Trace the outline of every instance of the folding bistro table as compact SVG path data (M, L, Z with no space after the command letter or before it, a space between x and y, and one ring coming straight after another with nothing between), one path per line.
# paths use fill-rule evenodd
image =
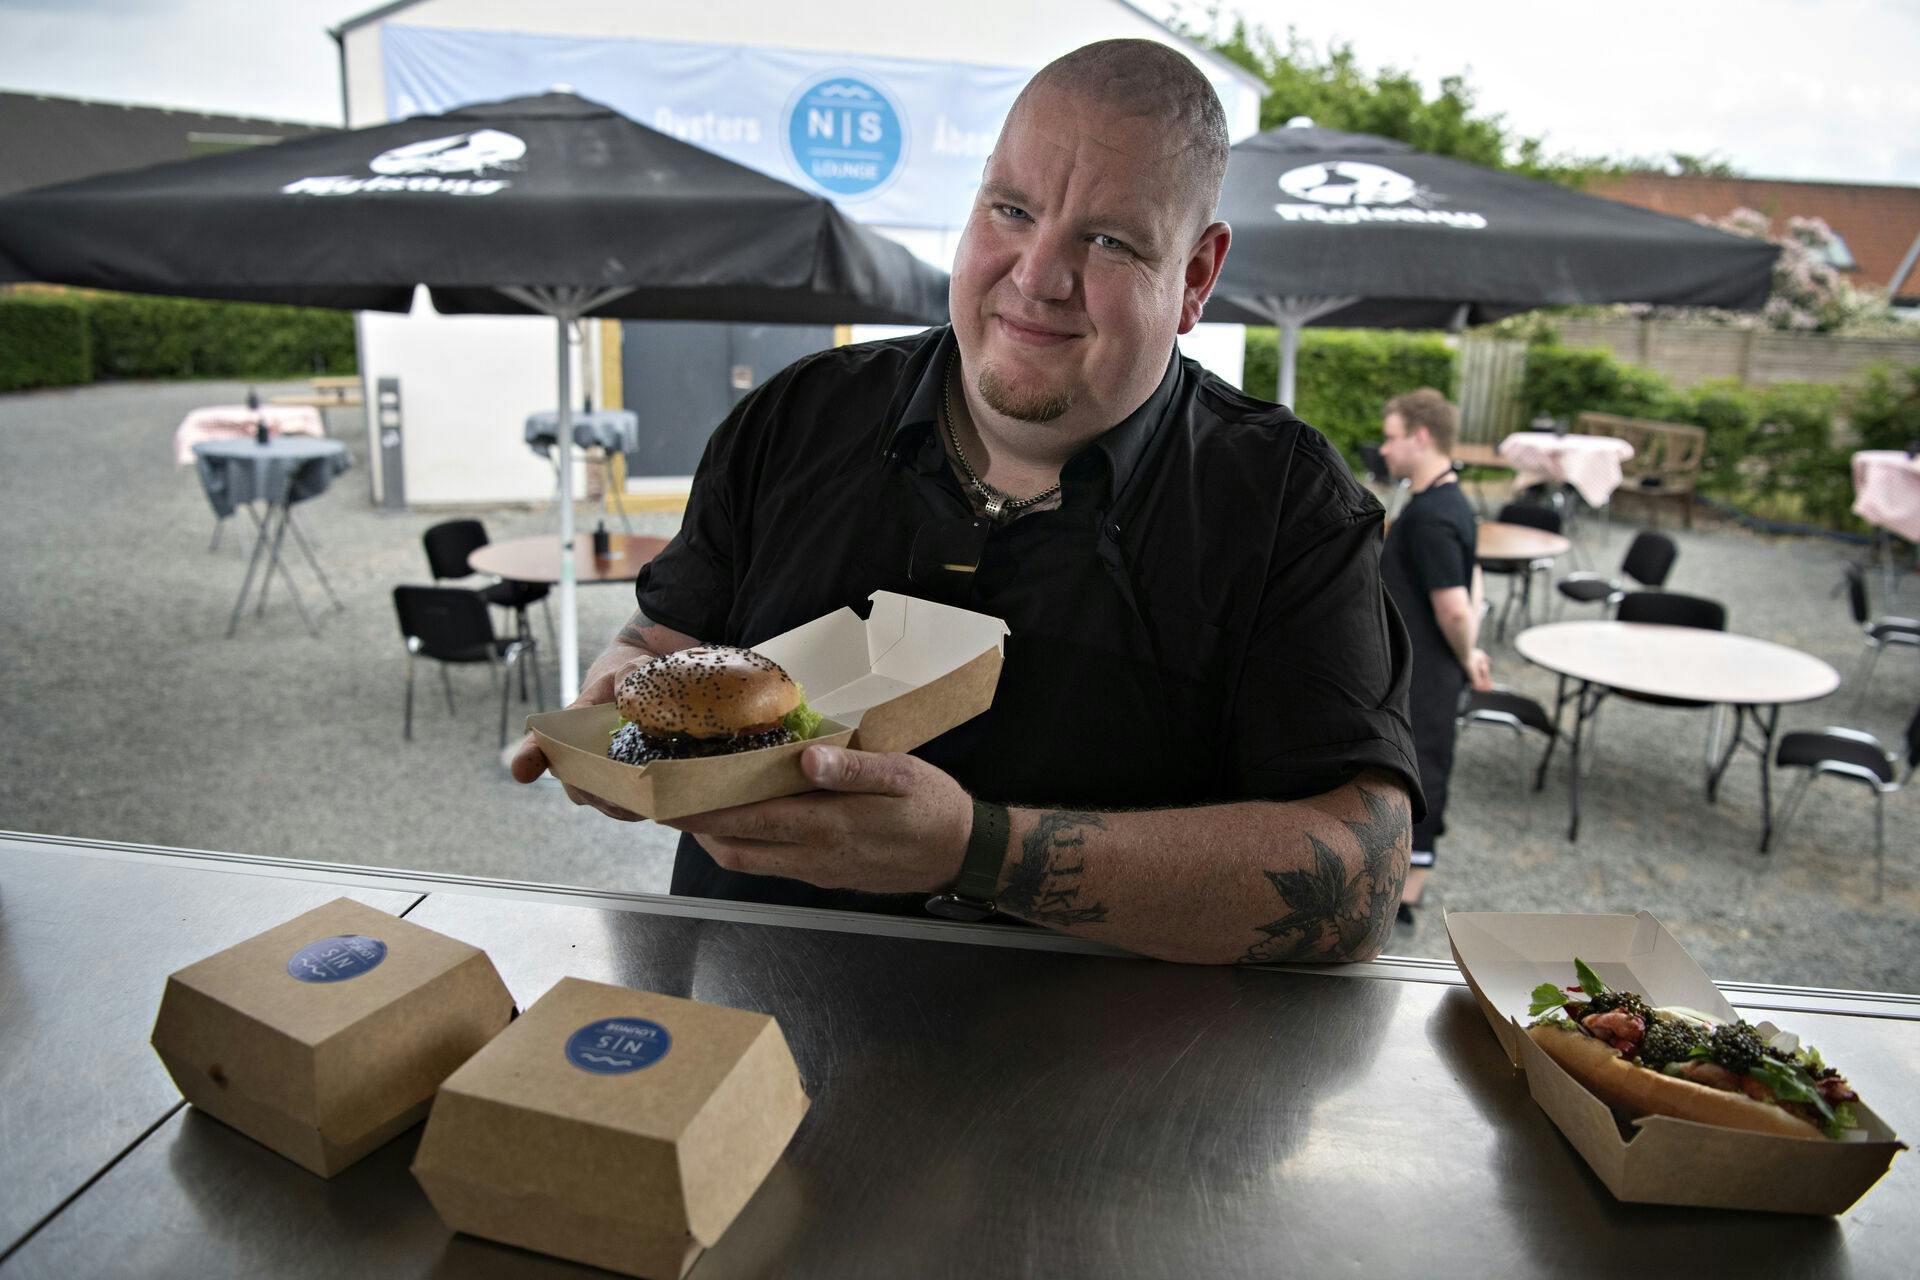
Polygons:
M1767 851L1771 835L1770 769L1780 706L1823 698L1837 689L1841 677L1826 662L1789 647L1751 637L1696 628L1611 621L1577 621L1544 625L1523 631L1514 642L1522 656L1559 676L1554 713L1555 730L1537 771L1535 789L1542 789L1572 681L1575 719L1569 743L1570 812L1569 840L1578 840L1582 733L1607 695L1617 691L1734 707L1735 722L1728 746L1708 774L1707 797L1710 803L1734 754L1744 745L1759 758L1762 805L1761 853ZM1759 740L1747 738L1749 721Z
M266 515L256 517L256 536L243 583L230 617L227 636L234 635L264 553L268 563L260 578L258 613L263 616L271 576L278 569L310 634L319 633L280 554L288 528L337 610L343 609L300 526L291 521L291 505L317 496L328 488L333 477L350 468L351 458L342 442L330 439L285 436L270 439L266 444L246 441L204 441L192 447L210 501L223 519L237 506L263 501Z

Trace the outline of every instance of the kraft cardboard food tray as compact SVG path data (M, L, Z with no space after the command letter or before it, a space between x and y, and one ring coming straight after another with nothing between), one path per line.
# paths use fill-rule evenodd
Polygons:
M1704 972L1656 918L1644 911L1634 915L1449 913L1446 921L1453 957L1511 1062L1525 1070L1529 1092L1617 1199L1634 1202L1826 1215L1842 1214L1884 1174L1896 1152L1907 1148L1865 1102L1854 1104L1860 1130L1854 1140L1805 1139L1761 1134L1660 1116L1637 1118L1625 1134L1613 1111L1574 1079L1525 1034L1532 989L1546 981L1562 987L1576 983L1573 959L1576 954L1613 988L1640 992L1655 1006L1682 1005L1730 1022L1738 1016ZM1848 1078L1864 1100L1873 1098L1874 1081Z
M1001 669L1006 624L997 618L885 591L873 593L871 615L864 621L849 607L753 646L780 664L803 689L810 705L826 719L819 734L808 742L699 760L663 761L637 767L610 760L605 752L620 716L612 703L537 714L526 720L559 780L644 816L667 819L811 790L798 758L807 745L826 744L879 752L909 751L990 708Z

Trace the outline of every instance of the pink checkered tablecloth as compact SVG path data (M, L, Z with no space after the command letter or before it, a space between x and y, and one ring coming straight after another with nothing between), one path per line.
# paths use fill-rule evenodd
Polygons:
M1634 448L1624 440L1603 436L1522 432L1509 435L1498 445L1498 452L1516 468L1515 490L1539 483L1569 484L1589 506L1597 508L1606 504L1623 479L1622 464L1634 456Z
M326 437L325 427L318 409L306 406L263 406L256 410L243 404L204 407L191 411L177 427L173 437L176 465L187 466L194 463L193 445L205 441L253 437L258 420L265 417L270 436L289 435Z
M1911 542L1920 543L1920 459L1910 458L1901 450L1868 450L1853 453L1851 463L1856 499L1851 511L1866 521L1891 531Z

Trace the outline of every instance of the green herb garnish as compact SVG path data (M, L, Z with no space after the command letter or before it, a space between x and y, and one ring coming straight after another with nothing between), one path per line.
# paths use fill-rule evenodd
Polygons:
M1607 990L1606 985L1590 967L1576 956L1574 961L1580 986L1589 996L1598 996Z
M1537 1017L1554 1008L1561 1007L1568 1003L1568 997L1562 989L1551 983L1543 983L1532 990L1529 1016Z

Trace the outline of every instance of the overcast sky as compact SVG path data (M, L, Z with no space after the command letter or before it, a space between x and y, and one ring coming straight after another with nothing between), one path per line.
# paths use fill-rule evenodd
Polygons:
M1545 137L1551 150L1596 154L1720 153L1745 172L1766 176L1920 184L1920 2L1905 0L1617 0L1592 6L1489 0L1250 0L1235 7L1281 34L1289 23L1321 48L1334 39L1351 42L1363 66L1400 66L1433 85L1444 74L1467 72L1485 110L1503 112L1514 131ZM0 89L338 124L340 105L336 52L326 29L376 6L369 0L0 0ZM1172 0L1141 0L1156 15L1172 11ZM539 6L528 0L529 26Z

